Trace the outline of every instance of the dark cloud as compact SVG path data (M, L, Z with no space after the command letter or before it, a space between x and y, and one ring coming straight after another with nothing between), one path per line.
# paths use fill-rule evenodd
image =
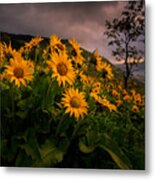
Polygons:
M72 2L66 3L37 3L39 4L34 3L24 4L25 3L19 4L0 4L0 31L5 31L14 33L27 34L39 35L44 36L48 36L48 37L52 34L56 34L62 38L76 38L80 42L83 47L92 51L96 48L98 48L100 53L105 55L107 58L111 58L109 49L107 46L107 40L103 38L103 34L105 21L107 19L109 20L119 16L122 10L126 3L127 2L118 2L84 2L70 3Z

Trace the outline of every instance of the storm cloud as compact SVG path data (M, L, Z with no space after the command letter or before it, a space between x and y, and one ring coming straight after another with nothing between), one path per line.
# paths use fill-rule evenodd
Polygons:
M81 45L83 47L91 51L94 51L96 47L100 50L98 51L107 58L112 60L110 49L107 45L108 41L103 35L105 28L105 20L110 20L119 17L126 3L125 1L104 2L78 2L70 3L72 2L60 3L47 3L11 4L0 4L0 31L2 31L19 34L27 34L43 36L48 37L52 34L56 34L62 38L75 38Z

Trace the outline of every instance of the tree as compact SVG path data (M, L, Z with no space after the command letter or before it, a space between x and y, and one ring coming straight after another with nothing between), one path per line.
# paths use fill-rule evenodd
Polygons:
M123 60L126 68L125 67L124 78L124 85L127 90L129 77L131 76L133 68L134 65L138 63L140 59L142 59L144 53L137 45L140 41L144 44L144 39L145 33L144 29L145 29L144 25L145 21L144 18L145 12L144 5L144 1L129 1L121 15L118 19L114 18L110 23L110 21L106 21L106 25L105 23L107 29L104 34L108 37L109 41L108 45L113 47L112 54L115 58L118 61Z

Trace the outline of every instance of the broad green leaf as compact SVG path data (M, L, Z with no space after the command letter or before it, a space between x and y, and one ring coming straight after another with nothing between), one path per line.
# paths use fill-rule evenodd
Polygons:
M106 134L103 134L102 137L102 141L99 145L99 147L103 149L109 153L111 157L118 166L119 168L124 169L131 169L132 167L132 166L129 160L125 155L120 149L116 143Z
M35 162L35 166L45 167L49 167L53 166L57 163L62 161L63 159L63 155L64 153L55 146L54 142L53 142L49 140L47 140L41 147L40 149L41 159L40 161Z
M90 147L85 145L84 142L80 141L79 144L79 148L81 152L86 153L90 153L94 151L95 147Z
M98 145L100 139L98 138L100 138L99 133L93 130L90 131L89 129L88 131L85 136L85 137L82 138L79 143L79 148L81 152L85 153L89 153L93 152Z
M18 111L16 114L19 118L24 119L26 119L27 115L27 111Z
M19 145L20 148L24 150L27 155L28 156L29 156L34 160L36 161L37 160L41 159L39 151L39 148L38 143L36 137L35 131L32 129L30 128L26 131L25 136L25 143Z
M40 155L38 150L35 146L35 145L32 146L28 144L22 144L24 145L20 145L20 148L24 150L27 155L28 156L29 156L34 160L40 159Z

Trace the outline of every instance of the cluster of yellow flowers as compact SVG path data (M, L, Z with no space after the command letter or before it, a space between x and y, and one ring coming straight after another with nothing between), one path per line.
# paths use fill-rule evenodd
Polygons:
M136 92L135 89L133 89L129 92L126 91L128 90L123 89L122 84L121 86L119 83L118 88L113 89L111 93L116 100L116 106L119 107L123 105L124 103L128 103L128 104L132 105L132 111L135 112L139 112L139 107L143 107L144 105L144 96L143 96L139 93ZM117 89L119 90L116 90Z
M107 107L111 113L111 111L117 112L118 111L117 107L121 106L123 103L123 101L129 101L132 97L126 92L122 92L122 87L120 92L114 89L112 91L112 96L116 98L116 104L112 103L103 92L105 91L104 86L110 84L110 80L113 78L113 74L111 65L106 62L99 54L97 49L90 57L90 59L86 60L83 55L83 51L80 47L80 44L75 41L77 40L69 40L67 44L62 43L61 39L55 35L51 35L49 45L42 52L42 56L46 67L42 67L42 64L39 65L33 61L28 58L25 58L23 54L24 50L27 53L31 51L32 48L37 46L44 39L40 37L33 38L30 42L26 42L24 46L17 51L12 49L11 44L7 45L0 42L0 49L1 63L5 70L1 74L1 80L6 79L20 88L22 86L27 86L29 82L34 79L34 72L39 69L41 69L46 73L51 75L51 80L55 79L58 83L59 88L64 88L64 92L62 95L62 99L61 103L65 108L65 113L69 113L72 117L73 116L78 120L88 113L89 106L87 101L86 103L86 91L90 88L89 95L92 98L103 107ZM132 94L134 100L133 111L138 112L137 102L142 105L144 103L140 95L133 91ZM89 71L90 67L93 67L97 75L93 76L89 75ZM75 85L79 80L82 85L81 89ZM6 55L10 54L8 59ZM122 100L119 98L122 97Z
M42 40L43 42L43 38L39 37L35 37L37 38L33 38L30 42L25 43L25 44L24 48L26 52L28 51L39 44ZM22 48L22 50L23 50L23 49Z

